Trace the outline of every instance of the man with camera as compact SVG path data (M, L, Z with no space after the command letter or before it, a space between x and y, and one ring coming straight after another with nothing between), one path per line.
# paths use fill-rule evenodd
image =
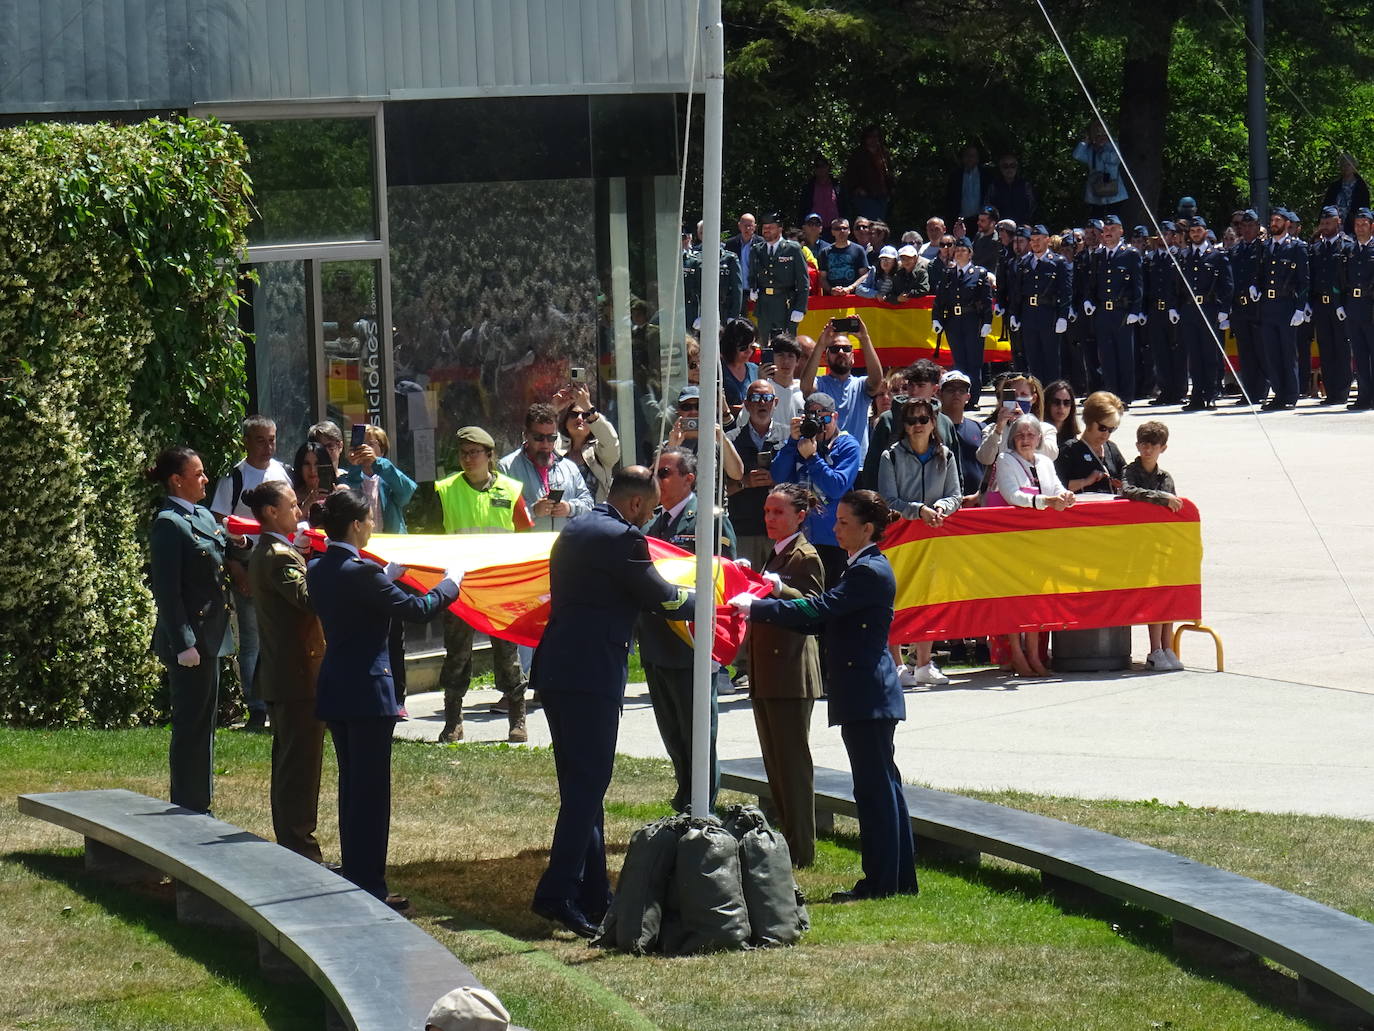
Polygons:
M862 450L854 436L841 428L835 399L828 393L818 390L807 395L803 414L791 420L788 438L773 460L770 472L774 481L802 483L810 487L823 502L823 507L808 515L803 527L806 537L816 548L826 570L827 584L837 583L847 564L848 553L838 544L834 530L839 499L855 485L862 462Z
M882 388L884 372L881 362L862 318L856 315L831 320L822 331L817 345L808 357L801 373L803 395L808 398L817 391L827 394L834 400L838 422L837 430L845 430L858 444L861 459L867 448L869 412L872 398ZM853 342L856 336L863 351L865 374L854 375ZM828 372L823 376L816 375L822 353L826 357ZM808 539L817 542L808 529Z

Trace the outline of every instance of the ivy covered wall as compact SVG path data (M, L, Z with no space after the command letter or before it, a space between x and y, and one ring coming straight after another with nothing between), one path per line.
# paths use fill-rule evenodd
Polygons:
M125 126L41 124L0 131L0 509L0 720L18 724L122 725L156 716L160 668L149 652L154 610L145 582L146 530L153 508L153 492L140 476L160 448L184 442L201 452L212 477L230 466L245 405L244 346L237 319L236 277L251 195L242 140L217 122L182 119Z

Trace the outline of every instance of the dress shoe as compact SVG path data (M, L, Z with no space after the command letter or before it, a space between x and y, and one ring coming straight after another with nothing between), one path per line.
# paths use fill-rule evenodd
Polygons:
M1342 399L1330 396L1327 396L1318 401L1318 405L1324 407L1341 403Z
M1206 406L1205 402L1199 399L1192 399L1185 404L1181 410L1185 412L1192 412L1204 410Z
M571 902L565 900L555 901L547 901L535 900L531 906L532 912L543 918L559 924L576 935L586 939L594 938L599 932L599 928L591 924L587 917Z
M403 913L409 910L411 905L409 899L398 894L393 893L386 896L383 900L386 906L399 913Z
M257 732L264 732L267 728L267 714L265 710L251 710L243 729L246 731Z
M1265 402L1261 407L1261 411L1268 412L1283 410L1285 406L1283 402L1275 398Z
M860 901L866 897L851 889L847 890L838 890L832 893L830 900L832 903L841 904Z

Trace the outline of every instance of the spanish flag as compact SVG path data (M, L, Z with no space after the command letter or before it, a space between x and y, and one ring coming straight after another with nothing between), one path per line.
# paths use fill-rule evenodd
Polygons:
M948 341L942 337L938 341L932 327L933 296L928 296L897 304L853 296L814 296L807 299L808 309L795 331L818 340L822 331L831 319L857 315L862 318L886 371L901 369L922 358L931 358L949 368L953 361ZM992 319L993 332L984 340L984 362L989 363L1004 363L1012 361L1011 346L1002 329L1002 315ZM862 353L855 347L856 368L863 365Z
M918 520L902 520L892 526L882 544L898 583L891 640L900 643L1049 630L1084 629L1201 619L1201 543L1199 511L1186 499L1177 515L1164 506L1107 497L1104 501L1084 500L1064 512L1007 506L959 510L936 529Z

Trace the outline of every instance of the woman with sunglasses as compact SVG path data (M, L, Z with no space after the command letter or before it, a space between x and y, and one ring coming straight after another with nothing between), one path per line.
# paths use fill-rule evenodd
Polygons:
M1119 494L1126 462L1121 452L1110 438L1119 426L1126 407L1118 396L1106 391L1098 391L1088 396L1083 403L1084 429L1079 439L1072 441L1061 450L1055 464L1058 476L1072 492Z
M613 472L621 457L620 443L614 426L591 404L588 388L583 384L574 384L565 389L568 402L561 416L559 426L562 437L562 449L566 457L576 464L596 504L604 503L608 494ZM560 391L556 400L560 400L565 391Z
M955 457L935 433L939 402L933 398L907 398L899 411L904 435L881 455L879 469L879 493L890 508L903 518L923 521L927 526L938 527L961 506L961 491L958 465ZM931 660L933 641L926 640L914 643L915 663L909 668L904 665L898 672L904 686L920 684L939 686L950 682Z
M1077 406L1072 386L1067 380L1061 379L1053 382L1045 388L1045 402L1046 408L1044 419L1054 427L1054 436L1060 449L1079 436L1081 429L1077 414Z

